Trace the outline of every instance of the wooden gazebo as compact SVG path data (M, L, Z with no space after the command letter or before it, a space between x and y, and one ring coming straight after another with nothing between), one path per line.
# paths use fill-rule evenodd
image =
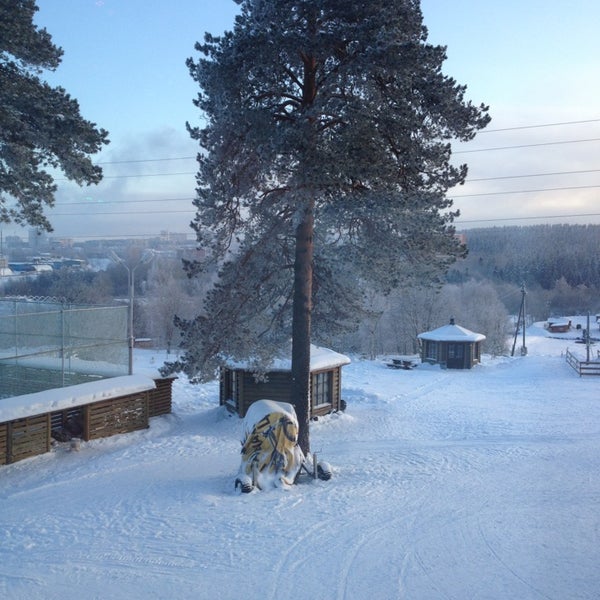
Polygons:
M431 364L440 364L443 368L454 369L469 369L481 361L481 343L487 338L482 334L473 332L456 324L452 318L449 324L428 332L422 333L417 336L421 341L421 356L422 362L427 362Z
M220 369L220 405L224 406L231 412L237 413L240 417L244 417L249 406L257 400L266 399L289 403L291 399L291 362L289 358L276 360L268 372L259 377L244 364L230 364ZM316 417L343 409L343 402L341 396L341 367L351 362L349 358L332 350L311 345L310 366L310 417Z

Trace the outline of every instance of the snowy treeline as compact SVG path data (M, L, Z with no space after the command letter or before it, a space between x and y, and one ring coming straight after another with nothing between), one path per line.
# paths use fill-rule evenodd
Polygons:
M467 232L468 258L457 262L448 274L447 282L441 286L402 286L386 296L370 290L365 291L365 312L358 331L331 338L314 331L315 342L370 356L386 353L412 354L418 350L417 334L446 324L452 316L461 325L487 336L483 351L495 355L506 353L505 341L512 332L513 323L509 316L518 314L521 298L521 283L526 287L526 311L530 320L541 321L550 317L600 311L600 226L553 226L509 227L471 230ZM157 345L176 351L180 334L173 325L173 315L191 319L197 314L211 279L191 280L185 275L179 259L158 256L150 265L143 265L136 273L135 331L138 337L151 337ZM110 265L107 270L95 273L63 270L5 286L5 294L64 297L71 303L104 303L127 298L127 272L118 265Z
M600 286L600 225L542 225L523 227L498 227L475 229L465 232L470 256L457 267L462 271L468 270L497 280L519 284L523 282L527 285L538 285L544 289L552 289L558 280L564 277L569 286Z
M493 355L501 355L507 352L507 337L510 333L511 319L494 286L486 282L471 281L459 285L447 284L438 289L433 287L418 287L396 290L386 297L380 296L371 296L370 317L363 321L358 331L333 341L333 345L343 348L347 352L357 352L372 357L382 354L416 354L419 349L417 335L445 324L453 317L457 323L487 336L482 350Z

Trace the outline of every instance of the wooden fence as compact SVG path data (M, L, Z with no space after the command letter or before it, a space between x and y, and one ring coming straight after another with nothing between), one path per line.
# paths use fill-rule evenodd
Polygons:
M23 418L0 424L0 465L14 462L49 451L51 442L50 431L50 419L49 414Z
M61 432L74 431L72 427L76 424L77 429L73 437L79 437L85 441L148 428L150 418L172 412L172 388L173 378L154 379L155 388L89 403L59 411L53 411L11 420L0 423L0 465L10 464L26 458L49 452L52 447L52 438L63 442L71 437L62 437Z
M566 351L566 361L580 376L587 375L593 375L600 376L600 361L581 361L578 357L568 350Z

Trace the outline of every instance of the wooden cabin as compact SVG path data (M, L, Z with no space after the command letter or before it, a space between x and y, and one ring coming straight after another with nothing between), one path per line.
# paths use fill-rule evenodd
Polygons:
M571 328L572 324L571 320L561 319L548 319L548 329L550 333L564 333L568 332Z
M220 374L220 405L224 406L231 412L237 413L240 417L244 417L249 406L257 400L266 399L291 403L291 359L275 360L272 369L259 377L244 365L234 364L223 367ZM331 350L312 345L310 367L310 418L327 414L344 408L341 396L341 367L351 362L349 358Z
M421 341L421 356L422 362L427 362L431 364L440 364L443 368L454 369L469 369L480 362L481 354L481 343L487 338L482 334L473 332L456 324L452 318L449 324L428 332L422 333L417 336Z

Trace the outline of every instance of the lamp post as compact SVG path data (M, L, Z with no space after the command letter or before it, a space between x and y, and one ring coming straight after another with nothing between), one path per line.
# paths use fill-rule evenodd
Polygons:
M115 262L124 266L127 271L128 277L129 302L128 319L128 349L129 353L128 360L128 369L129 375L133 375L133 351L135 342L133 312L134 314L134 292L135 272L138 267L143 264L148 264L154 257L154 252L151 250L146 250L141 256L139 260L133 264L126 261L111 250L111 257Z

